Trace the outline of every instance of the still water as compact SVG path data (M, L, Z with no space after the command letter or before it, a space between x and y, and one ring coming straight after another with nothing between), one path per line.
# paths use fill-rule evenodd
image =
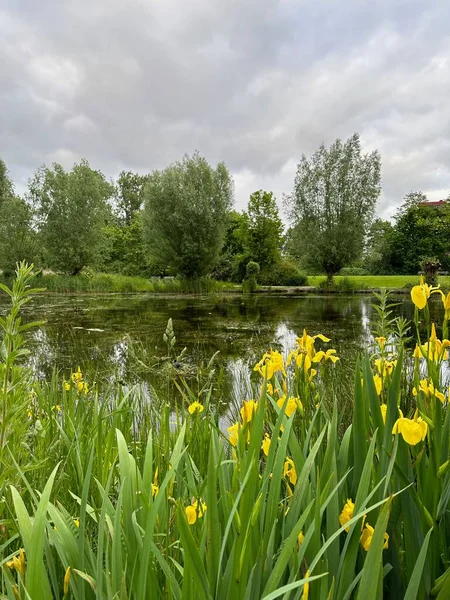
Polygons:
M66 374L79 367L99 383L116 378L128 385L144 381L150 382L161 366L171 365L184 348L187 348L179 362L187 372L202 361L206 363L217 352L216 363L222 367L229 386L236 387L243 380L248 383L251 367L268 348L277 348L286 354L295 344L295 338L305 327L309 334L323 333L332 339L328 347L335 347L341 359L338 368L350 370L358 353L371 344L370 323L375 317L374 298L370 296L316 296L232 295L197 297L167 297L151 295L125 295L59 296L41 295L24 307L24 320L43 320L43 324L30 334L29 343L32 353L30 361L38 376L47 377L55 368ZM394 314L413 318L413 307L408 295L395 297ZM172 319L176 341L170 353L162 338L169 318ZM8 307L5 297L0 297L0 314L4 314Z

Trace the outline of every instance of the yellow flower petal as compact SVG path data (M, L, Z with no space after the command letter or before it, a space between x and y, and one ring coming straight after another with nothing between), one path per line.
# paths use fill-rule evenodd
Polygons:
M341 526L343 526L349 521L353 518L354 510L354 504L351 499L347 499L347 501L343 508L343 509L339 517L339 521ZM349 531L349 527L348 527L344 529L348 532Z
M417 285L412 288L411 293L411 298L416 307L420 310L426 307L427 301L427 296L426 291L422 285Z

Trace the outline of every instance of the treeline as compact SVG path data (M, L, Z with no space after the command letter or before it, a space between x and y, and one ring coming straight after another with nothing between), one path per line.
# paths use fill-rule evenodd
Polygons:
M220 162L215 168L196 152L162 170L146 175L123 171L114 182L83 160L67 172L60 164L40 167L31 177L24 198L17 195L4 162L0 158L0 270L11 272L18 260L28 260L43 268L74 275L85 269L147 277L173 275L192 279L209 276L222 280L240 282L249 278L268 285L301 285L307 279L301 272L326 273L330 279L338 272L416 273L422 258L435 257L446 269L450 268L448 253L450 238L449 206L447 202L437 206L425 205L426 199L421 193L409 194L398 213L394 224L374 218L376 203L381 190L380 177L381 161L378 152L362 155L359 136L355 134L346 141L337 140L328 148L322 145L311 157L303 156L298 166L292 192L282 199L291 224L285 233L273 192L259 190L251 195L246 210L240 213L234 210L234 184L226 165Z
M240 282L245 277L247 264L252 261L259 263L261 281L278 283L279 274L283 272L282 283L302 283L303 279L296 266L283 257L283 227L273 193L260 191L251 195L247 211L240 213L233 211L234 183L228 170L222 162L214 168L196 152L162 171L146 175L123 171L115 182L108 181L105 176L83 160L67 172L60 164L39 168L30 179L27 191L23 199L16 194L4 162L0 160L0 269L11 272L19 260L28 260L43 268L74 275L86 268L127 275L152 276L178 275L189 279L210 275L220 279Z

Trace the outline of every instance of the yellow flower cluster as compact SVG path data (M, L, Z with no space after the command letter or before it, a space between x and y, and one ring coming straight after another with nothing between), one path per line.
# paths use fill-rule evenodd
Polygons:
M445 399L445 395L441 392L435 388L433 382L426 379L422 379L419 383L419 388L413 387L413 396L417 396L420 391L428 398L434 397L438 399L444 404Z
M312 369L312 364L315 363L317 364L329 360L335 364L339 359L335 349L329 349L326 351L316 351L315 346L315 340L319 339L327 344L331 340L320 333L314 336L309 336L304 328L302 337L297 338L297 348L290 353L287 360L287 366L289 366L293 360L297 367L303 368L306 371L311 371L311 378L317 373L315 369Z
M81 371L80 367L78 367L77 371L72 373L71 376L70 381L64 381L64 387L67 392L73 387L78 393L84 393L84 395L87 395L89 391L89 387L87 382L83 380L83 375Z
M429 341L421 345L416 345L413 355L415 358L419 358L423 357L434 362L439 362L448 358L448 353L447 349L450 345L450 339L438 340L436 332L435 325L433 322L431 330L431 333Z
M227 429L229 436L229 441L233 446L237 446L238 442L239 434L242 428L251 422L256 411L258 406L257 402L251 399L243 402L240 412L242 420L242 423L237 422L232 425Z
M280 352L274 351L271 349L269 353L265 353L260 361L254 366L254 371L260 373L262 377L263 377L269 381L275 373L280 372L286 375L283 358Z
M360 542L364 550L368 551L370 547L372 540L374 532L374 528L367 523L365 523L365 515L363 521L363 528L362 533L360 537ZM351 499L347 499L339 518L340 525L343 526L347 523L353 518L354 514L354 508L355 506ZM384 541L383 549L387 549L388 545L389 535L385 532L384 537L385 543ZM350 528L346 526L345 531L348 532Z

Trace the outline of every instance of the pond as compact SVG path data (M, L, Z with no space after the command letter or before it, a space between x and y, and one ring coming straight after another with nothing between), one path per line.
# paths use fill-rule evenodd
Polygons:
M216 364L223 367L225 386L229 391L241 384L249 385L251 368L264 352L272 347L279 349L286 355L305 327L309 334L323 333L332 339L329 346L335 348L341 358L338 369L350 372L358 353L371 343L370 324L375 315L374 298L368 295L336 296L282 296L256 294L251 296L232 295L193 297L142 295L108 295L60 296L40 295L24 307L24 320L41 320L46 322L30 334L29 342L32 352L30 362L38 376L49 376L54 369L68 374L79 366L91 379L101 383L115 378L128 385L143 381L151 384L161 367L173 364L184 348L184 353L175 365L181 373L193 374L200 363L205 368L210 358L216 353ZM413 306L408 294L395 297L394 314L413 319ZM170 317L176 338L174 347L170 350L162 338ZM7 310L6 298L0 298L0 315Z

